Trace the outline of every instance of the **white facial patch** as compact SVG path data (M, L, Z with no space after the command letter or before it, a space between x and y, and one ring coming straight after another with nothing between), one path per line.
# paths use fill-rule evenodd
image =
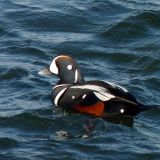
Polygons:
M67 68L68 70L72 70L73 66L72 65L68 65Z
M55 74L57 75L59 73L58 68L56 64L56 60L58 57L54 59L53 60L50 66L50 71Z

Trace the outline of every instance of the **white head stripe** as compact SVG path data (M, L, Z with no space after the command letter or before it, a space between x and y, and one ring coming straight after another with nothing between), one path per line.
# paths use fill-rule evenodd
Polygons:
M65 91L67 88L65 88L61 90L57 95L54 100L54 104L57 106L58 106L58 103L59 99Z

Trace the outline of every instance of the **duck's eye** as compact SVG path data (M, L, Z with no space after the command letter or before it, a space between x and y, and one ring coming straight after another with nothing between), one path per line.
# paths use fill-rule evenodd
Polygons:
M72 65L68 65L67 68L68 70L72 70L73 65L72 67Z

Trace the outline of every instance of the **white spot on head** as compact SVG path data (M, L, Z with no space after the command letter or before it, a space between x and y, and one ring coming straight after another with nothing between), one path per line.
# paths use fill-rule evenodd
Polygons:
M64 59L69 58L71 57L65 55L61 55L56 57L55 57L52 62L50 66L50 71L55 74L58 75L59 71L59 70L56 64L56 60L60 58L66 58Z
M67 68L69 70L71 70L73 66L72 65L68 65Z
M72 96L72 99L75 99L75 96Z
M120 113L124 113L124 109L120 109Z
M85 93L82 97L82 99L85 99L86 95Z

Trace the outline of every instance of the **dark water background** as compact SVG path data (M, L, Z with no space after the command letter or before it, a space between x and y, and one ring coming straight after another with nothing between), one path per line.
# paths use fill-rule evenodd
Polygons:
M0 106L0 160L48 160L52 159L61 160L99 159L104 160L133 160L137 159L150 160L160 160L160 109L147 111L137 116L133 127L129 127L110 123L100 119L94 119L95 128L91 137L84 139L80 136L84 134L83 124L89 117L82 115L63 115L61 111L57 111L52 105L50 101L50 94L52 86L57 82L56 77L41 77L36 73L49 64L53 57L62 53L67 53L77 59L84 74L87 79L100 79L112 81L124 86L136 95L140 101L149 104L160 104L160 4L160 0L147 0L143 1L135 0L60 0L1 0L0 3ZM61 130L66 131L71 137L65 139L57 138L56 132Z

